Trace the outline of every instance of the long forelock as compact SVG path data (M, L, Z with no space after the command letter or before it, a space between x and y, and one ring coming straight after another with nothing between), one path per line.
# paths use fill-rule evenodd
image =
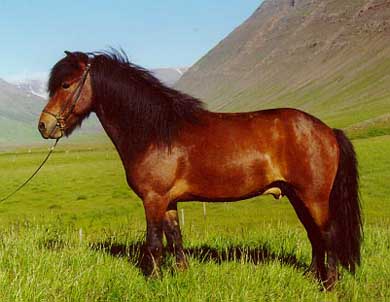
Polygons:
M61 87L62 83L72 77L76 72L80 70L80 62L84 62L87 57L88 61L88 55L83 53L77 52L67 56L56 63L51 70L48 82L47 89L50 97L54 95L57 90Z

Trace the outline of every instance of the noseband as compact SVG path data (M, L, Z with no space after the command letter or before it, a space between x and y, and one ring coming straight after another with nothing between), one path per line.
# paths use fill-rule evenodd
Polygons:
M80 98L82 90L85 84L91 65L92 64L88 63L80 79L77 87L74 91L67 99L62 107L60 112L57 114L55 114L51 112L44 109L42 112L49 115L53 116L56 120L57 121L56 126L52 131L57 128L60 129L61 133L61 138L64 134L65 129L66 125L66 122L69 117L73 112L76 105ZM69 110L68 109L66 113L66 108L70 101L72 101Z

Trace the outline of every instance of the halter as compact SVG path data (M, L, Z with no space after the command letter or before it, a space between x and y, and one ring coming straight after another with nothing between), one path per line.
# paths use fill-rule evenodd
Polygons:
M45 109L41 112L52 116L56 119L56 126L52 131L53 133L54 129L59 128L61 132L61 137L63 137L65 131L66 123L66 122L69 117L73 112L76 105L80 98L82 90L84 86L89 72L91 67L91 63L88 63L80 79L77 87L74 91L67 99L62 107L59 114L55 114ZM74 99L73 100L70 107L68 111L66 113L66 108L69 103L72 99Z

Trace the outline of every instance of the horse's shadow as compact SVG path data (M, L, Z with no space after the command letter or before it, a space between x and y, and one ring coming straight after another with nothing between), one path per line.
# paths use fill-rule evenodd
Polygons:
M250 247L236 246L232 245L225 248L218 248L207 245L204 245L185 249L185 254L190 257L195 259L201 263L212 262L219 264L227 262L237 262L250 263L256 265L276 260L285 265L288 265L299 270L305 271L308 269L308 265L297 258L293 253L285 252L275 252L265 245L262 245L258 247ZM139 267L140 260L143 254L144 242L136 242L127 245L107 242L102 242L100 243L91 244L91 249L98 251L102 251L115 257L125 258L130 262ZM164 250L164 257L168 252Z

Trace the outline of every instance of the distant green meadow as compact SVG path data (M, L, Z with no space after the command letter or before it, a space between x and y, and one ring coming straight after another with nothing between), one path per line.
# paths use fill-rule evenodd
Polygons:
M122 166L116 153L110 144L61 144L45 167L29 185L5 203L0 205L0 301L382 301L390 298L390 135L353 140L359 159L365 238L362 251L362 264L354 277L343 270L341 279L332 293L324 292L312 277L303 275L310 262L311 248L305 232L287 199L277 201L270 197L261 197L235 203L209 203L205 205L195 202L178 204L185 246L191 267L185 272L174 272L172 257L166 257L162 279L146 279L136 265L145 234L145 221L142 203L127 186ZM34 170L46 154L46 148L20 148L11 152L0 153L0 198L8 194Z

